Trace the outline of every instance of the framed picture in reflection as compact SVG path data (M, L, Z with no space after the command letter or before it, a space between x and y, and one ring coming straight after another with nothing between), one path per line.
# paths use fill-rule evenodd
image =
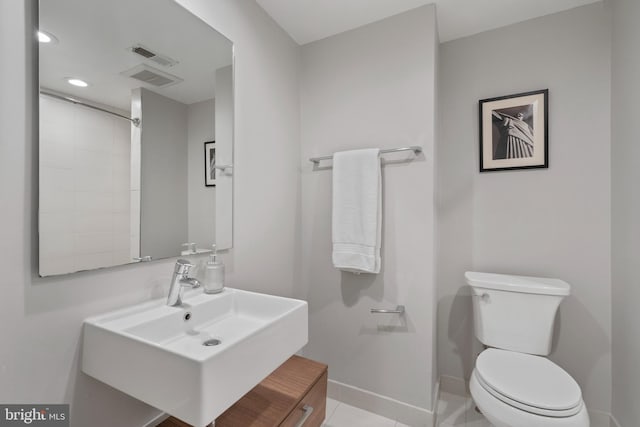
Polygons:
M204 143L205 153L205 186L210 187L215 187L216 183L216 154L215 141L209 141Z
M479 101L480 141L480 172L521 169L540 168L548 168L548 89L517 94L482 100Z

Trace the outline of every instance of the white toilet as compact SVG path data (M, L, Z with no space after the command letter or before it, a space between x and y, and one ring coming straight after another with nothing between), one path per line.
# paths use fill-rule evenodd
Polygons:
M579 385L568 373L545 357L550 353L555 316L561 300L570 293L570 286L562 280L473 272L466 272L465 276L473 292L473 302L475 335L484 344L489 347L478 356L470 381L470 390L475 403L486 418L496 427L589 427L589 419Z

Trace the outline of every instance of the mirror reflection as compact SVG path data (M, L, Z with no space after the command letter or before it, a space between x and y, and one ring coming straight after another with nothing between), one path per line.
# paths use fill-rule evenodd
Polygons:
M39 157L39 220L40 276L47 276L208 251L214 243L222 250L232 246L233 102L233 55L230 41L171 0L58 0L39 2L40 130Z

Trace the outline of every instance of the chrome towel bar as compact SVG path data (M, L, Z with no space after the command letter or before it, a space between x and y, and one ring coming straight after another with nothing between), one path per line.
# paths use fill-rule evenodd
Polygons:
M399 305L394 309L380 309L374 308L370 309L370 312L376 314L404 314L405 312L405 306L403 305Z
M388 149L381 149L379 154L384 154L396 152L407 151L413 151L416 156L422 152L422 147L418 146L410 146L412 147L407 147ZM331 160L333 157L333 155L327 155L329 156L313 157L308 160L317 165L323 160Z

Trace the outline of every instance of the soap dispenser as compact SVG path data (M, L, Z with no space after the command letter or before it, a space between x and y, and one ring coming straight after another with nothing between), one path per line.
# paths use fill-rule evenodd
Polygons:
M220 293L224 288L224 283L225 269L224 264L217 260L216 246L215 244L211 246L213 250L209 257L209 261L205 265L203 292L210 294Z

